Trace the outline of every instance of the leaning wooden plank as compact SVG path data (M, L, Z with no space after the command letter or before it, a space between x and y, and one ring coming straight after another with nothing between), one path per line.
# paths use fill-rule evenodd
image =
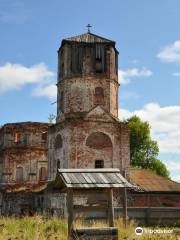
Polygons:
M114 228L87 228L77 229L73 230L73 233L76 238L74 239L78 239L79 238L85 240L95 240L93 239L100 240L117 240L118 238L118 229L113 227Z
M68 189L67 196L67 202L68 218L68 240L72 239L71 238L71 234L73 227L73 191L72 189Z

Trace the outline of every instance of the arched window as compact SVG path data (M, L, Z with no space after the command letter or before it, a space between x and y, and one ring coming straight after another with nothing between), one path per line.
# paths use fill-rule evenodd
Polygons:
M45 167L41 167L39 170L39 179L40 181L44 181L47 180L47 171Z
M62 144L63 144L61 135L59 133L56 137L54 147L56 149L62 148Z
M19 181L23 181L23 167L20 167L20 166L16 168L16 181L21 182Z
M43 132L41 136L42 141L45 142L47 141L47 132Z
M95 88L94 99L94 104L97 105L104 105L104 91L102 87L97 87Z
M110 147L112 147L112 143L111 140L108 135L105 134L101 132L95 132L93 133L89 136L88 137L86 141L86 146L87 146L94 149L100 149Z

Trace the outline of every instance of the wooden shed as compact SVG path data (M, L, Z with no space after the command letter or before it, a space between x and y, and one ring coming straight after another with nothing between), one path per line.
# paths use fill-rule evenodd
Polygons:
M114 228L114 218L113 195L113 189L116 188L124 188L124 189L133 187L121 174L119 169L109 169L101 168L97 169L58 169L58 177L59 181L60 191L67 192L67 199L68 221L68 233L70 238L73 228L74 211L75 207L73 203L73 197L77 195L93 194L97 194L102 193L106 194L107 198L108 205L107 205L106 209L108 209L108 216L107 216L109 223L109 231L111 234L114 230L115 233L117 229L111 229ZM84 205L86 206L80 206L83 211L90 210L95 206ZM108 236L108 229L105 234ZM76 234L78 231L76 228ZM115 237L111 239L116 239ZM126 207L126 203L124 206ZM82 233L82 228L81 231ZM103 231L104 233L104 228Z

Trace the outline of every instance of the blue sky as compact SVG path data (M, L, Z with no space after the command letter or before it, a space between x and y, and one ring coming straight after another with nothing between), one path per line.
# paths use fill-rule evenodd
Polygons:
M180 30L179 26L180 20L180 0L174 0L114 0L110 1L98 0L65 0L55 0L51 1L43 0L0 0L0 98L0 124L19 121L47 121L49 114L56 112L56 105L51 105L55 100L56 91L57 51L63 38L69 37L86 32L86 26L89 22L93 27L91 32L115 40L119 51L119 80L121 84L119 94L119 117L123 119L136 113L144 120L149 121L152 127L152 135L154 139L158 140L160 148L160 157L167 165L173 178L180 181L180 96L179 92L180 86Z

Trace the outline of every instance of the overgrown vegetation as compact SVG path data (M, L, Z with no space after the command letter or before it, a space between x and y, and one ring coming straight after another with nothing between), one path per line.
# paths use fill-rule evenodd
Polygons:
M32 218L28 217L25 217L20 219L10 218L1 218L0 221L0 240L32 240L53 240L58 239L67 240L67 231L66 222L57 218L48 219L44 219L39 216L37 216Z
M65 220L60 219L56 218L46 219L39 216L34 217L25 217L20 219L10 218L0 218L0 240L67 240L67 224ZM133 222L129 222L127 229L124 228L122 219L118 219L116 222L116 226L118 227L119 231L119 240L125 239L132 240L141 239L145 240L148 239L153 240L157 239L166 240L164 239L173 240L178 239L175 233L178 229L173 228L174 234L169 234L159 235L161 234L151 235L145 234L141 236L136 236L135 231L136 224ZM82 221L76 221L76 227L81 227L85 225L89 227L93 226L94 227L102 227L107 225L100 222L93 222L90 224L86 224Z
M133 116L126 121L129 127L131 132L130 135L130 151L131 165L138 167L140 167L146 169L150 169L155 172L159 175L169 178L169 173L164 163L157 158L159 151L158 145L157 141L155 141L151 139L150 130L150 126L148 122L143 122L139 117L135 116Z

